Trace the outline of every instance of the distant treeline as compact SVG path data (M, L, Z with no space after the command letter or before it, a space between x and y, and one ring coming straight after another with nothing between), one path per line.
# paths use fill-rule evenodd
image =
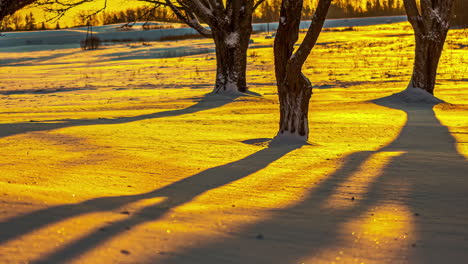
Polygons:
M133 8L122 11L114 12L103 12L97 15L94 22L96 24L103 25L119 23L124 23L138 21L152 21L167 22L180 23L180 21L172 12L169 8L159 7L157 8L140 7L136 8ZM85 21L79 21L78 24L85 24Z
M351 1L340 1L332 3L328 17L333 18L370 17L368 16L383 16L404 15L405 11L401 0L378 0L365 2L365 6L353 4ZM97 24L107 24L127 22L138 20L145 21L176 22L180 22L170 9L162 7L156 9L150 10L146 7L141 7L118 12L111 12L103 13L97 17ZM275 22L279 21L279 13L281 0L268 0L259 7L254 14L253 21L257 23L268 22ZM311 18L314 12L315 0L306 1L303 13L303 19L307 20Z
M109 12L103 11L94 16L90 19L91 12L82 11L75 15L70 26L61 25L60 21L50 24L44 21L38 23L33 13L32 12L22 15L19 13L5 17L0 23L0 31L26 31L39 30L56 29L85 26L89 23L92 25L105 25L119 23L124 23L138 21L149 21L172 22L180 22L168 8L149 8L142 7L138 8L133 8L116 12Z
M367 2L364 8L351 3L347 1L333 3L330 9L328 18L345 18L356 17L404 15L405 11L401 0L376 0ZM148 9L148 7L139 7L117 12L104 12L97 15L95 19L94 24L102 25L107 24L131 22L136 20L143 21L177 22L181 23L169 8L160 7L155 9ZM254 22L275 22L279 21L279 12L281 0L268 0L258 8L253 17ZM312 7L315 3L314 0L306 1L303 13L303 19L310 19L314 11ZM85 19L86 15L84 13L80 16L78 16L75 22L78 25L86 25Z
M331 6L328 13L328 18L345 18L362 17L385 16L404 15L405 12L402 0L379 0L371 1L364 0L350 1L342 0L332 2ZM279 12L281 0L269 0L260 6L254 15L254 22L277 22L279 19ZM305 6L303 10L303 19L307 20L311 18L314 12L313 6L316 6L316 0L305 1Z
M50 25L49 28L45 22L37 23L34 14L31 12L24 15L15 14L10 16L5 17L0 23L0 30L5 31L23 31L42 30L50 29ZM60 27L59 22L55 26L58 30Z
M91 21L89 12L81 11L75 16L71 26L73 27L90 25L102 25L140 21L180 22L170 9L162 7L156 8L140 7L120 11L108 12L104 11L93 16ZM402 0L337 0L332 3L329 11L328 18L342 18L384 16L405 15L404 5ZM52 25L43 22L37 23L33 13L29 13L24 15L15 14L4 19L0 24L0 30L5 31L23 31L32 30L61 29L60 23L56 22ZM252 20L257 23L276 22L279 20L279 11L281 0L268 0L257 9ZM468 0L456 0L454 11L454 20L452 24L455 26L468 26L468 12L464 12L468 9ZM303 20L310 19L313 14L317 0L305 0L305 6L303 12Z

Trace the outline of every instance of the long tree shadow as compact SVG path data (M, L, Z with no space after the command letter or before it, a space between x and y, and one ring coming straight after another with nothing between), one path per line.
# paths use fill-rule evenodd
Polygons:
M162 217L167 212L176 207L189 202L199 195L248 176L264 168L269 164L295 149L302 146L294 145L289 146L270 144L270 147L266 148L238 161L209 169L159 189L143 194L92 199L78 204L58 206L30 213L25 215L12 218L0 223L0 244L4 243L49 225L75 217L94 212L103 212L115 210L125 205L145 199L161 197L165 198L161 203L149 206L123 220L115 222L110 225L106 226L106 232L97 231L67 245L48 256L36 261L40 263L62 263L72 259L77 256L108 240L132 227L148 221L154 221Z
M468 164L466 158L457 151L455 139L447 127L441 124L434 111L435 103L417 104L402 104L390 97L374 101L375 103L389 108L402 110L407 113L407 125L401 132L398 138L388 146L383 148L382 151L402 151L406 153L394 158L386 168L381 178L382 184L369 190L374 193L383 191L381 186L394 186L403 182L408 184L408 191L388 194L395 199L401 199L414 214L413 221L415 228L415 235L411 257L415 260L410 263L468 263Z
M194 47L192 45L188 46L177 47L163 48L154 48L135 51L126 51L113 53L103 54L99 56L103 58L102 61L118 61L125 60L148 59L155 59L172 58L188 56L204 54L211 53L215 51L213 47Z
M210 93L203 97L199 98L197 103L187 108L153 113L135 116L126 117L110 118L86 119L71 119L53 120L46 122L34 122L10 123L0 124L0 138L6 137L18 134L22 134L30 132L44 131L48 131L62 128L80 126L103 125L110 125L121 124L144 120L178 116L184 115L217 108L232 102L239 96L233 95L218 95Z
M37 57L37 56L33 57L29 57L23 56L20 58L7 59L3 59L0 63L0 67L5 66L13 67L20 66L31 66L39 64L37 63L42 63L47 62L47 61L76 54L82 51L78 49L75 50L71 52L66 52L58 53L46 56ZM64 63L51 63L48 65L61 64L66 64Z
M399 102L391 96L373 101L378 105L406 112L408 119L396 140L377 151L365 151L352 154L346 158L342 166L308 194L300 203L274 211L271 218L246 227L237 235L229 239L217 240L181 253L165 257L162 262L159 255L159 263L301 263L308 258L317 258L325 263L336 261L335 255L324 255L324 251L345 248L348 254L353 254L353 239L349 240L343 232L343 227L353 221L367 217L373 209L383 205L402 204L413 214L408 220L414 227L414 232L409 235L410 245L406 241L399 244L400 248L393 249L391 259L382 254L382 249L362 249L354 252L354 258L372 258L380 263L400 262L409 263L468 263L468 206L468 180L466 176L468 165L465 158L457 152L454 139L446 127L442 125L436 117L433 110L434 104L414 104ZM392 152L403 153L390 159L382 170L375 175L362 189L362 197L351 202L345 207L330 207L326 206L338 189L349 183L366 162L377 155ZM261 241L251 234L263 234Z

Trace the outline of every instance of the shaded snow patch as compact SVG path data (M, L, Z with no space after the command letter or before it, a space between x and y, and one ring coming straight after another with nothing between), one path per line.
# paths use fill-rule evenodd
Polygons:
M422 89L418 88L414 88L410 86L403 91L399 92L387 97L379 99L377 100L384 100L388 102L395 103L401 102L415 104L436 104L443 103L446 102L434 96L428 92Z
M252 139L241 141L242 143L252 145L264 147L267 147L270 143L273 140L270 138L255 138L257 139Z
M283 131L285 132L279 132L273 139L271 143L271 144L278 145L284 145L282 144L289 145L303 145L307 144L307 136L303 136L298 134L299 133L292 133L288 131Z

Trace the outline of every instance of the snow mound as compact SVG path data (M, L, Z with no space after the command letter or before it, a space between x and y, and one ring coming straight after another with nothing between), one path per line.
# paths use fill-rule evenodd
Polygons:
M405 102L403 103L420 104L428 104L435 105L441 103L446 102L434 96L428 92L422 89L418 88L414 88L410 86L403 91L394 94L385 98L378 99L378 101L384 100L391 103L400 103Z
M308 145L307 138L307 136L302 136L297 133L291 133L287 131L285 132L278 132L278 134L274 137L270 143L270 146L293 145Z

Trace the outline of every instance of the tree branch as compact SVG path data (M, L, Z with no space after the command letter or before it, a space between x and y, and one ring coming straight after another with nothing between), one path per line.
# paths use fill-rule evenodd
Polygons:
M325 20L328 12L328 10L331 4L332 0L320 0L317 7L312 19L311 24L303 41L297 50L294 54L291 59L291 63L302 66L305 61L310 53L312 49L315 45L322 29Z
M212 21L214 17L213 12L210 8L210 7L203 4L201 0L188 0L187 3L187 5L194 9L193 12L199 16L207 22L208 22Z
M414 30L418 32L422 32L424 28L424 25L415 0L403 0L408 19L408 20L411 24L413 26Z
M40 7L47 12L56 14L51 18L46 21L55 21L59 19L65 15L68 11L78 6L87 3L95 1L93 0L75 0L71 1L55 0L35 0L34 6ZM107 0L104 0L103 6L97 10L89 14L86 18L90 18L95 15L103 11L107 8Z
M265 2L265 0L259 0L255 3L254 4L253 10L256 10L261 4Z
M186 15L182 14L181 10L172 3L171 0L166 0L166 3L171 9L178 18L191 27L201 34L203 36L208 38L212 38L212 34L211 30L207 29L201 25L197 18L190 12L186 11Z
M432 0L420 0L420 11L422 19L426 20L427 23L427 19L430 19L431 15L431 14L433 11L433 5Z
M14 14L17 11L29 5L33 4L36 0L2 0L4 1L0 1L0 20L1 20L6 16Z

